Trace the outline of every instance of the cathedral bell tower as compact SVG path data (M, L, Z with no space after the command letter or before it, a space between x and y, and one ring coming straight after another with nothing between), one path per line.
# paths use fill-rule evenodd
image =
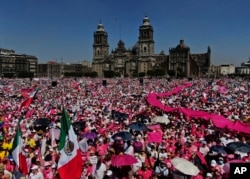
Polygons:
M102 77L104 75L103 73L104 65L103 65L106 58L108 58L109 54L108 36L107 32L105 32L103 24L101 22L98 24L97 31L94 32L94 36L93 51L93 57L92 70L96 72L97 72L98 77Z
M94 32L94 36L93 53L93 61L100 61L105 60L103 59L109 55L108 34L105 32L103 24L101 22L98 24L97 31Z
M143 24L140 26L139 31L139 42L138 40L139 50L138 55L141 57L146 56L150 56L154 55L154 47L153 32L153 28L150 24L150 21L148 17L146 15L143 20Z
M151 26L149 18L146 15L143 20L143 24L139 27L139 37L137 45L137 57L137 68L136 72L138 77L140 73L142 73L146 74L148 72L146 71L152 70L156 68L156 59L154 53L154 46L153 31L153 27Z

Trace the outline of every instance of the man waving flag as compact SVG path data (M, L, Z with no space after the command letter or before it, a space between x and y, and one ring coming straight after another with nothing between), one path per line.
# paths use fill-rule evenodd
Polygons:
M36 96L36 95L38 91L38 89L34 91L29 95L29 97L22 102L20 106L19 111L24 107L29 107L30 105L33 101Z
M61 179L70 179L68 178L75 179L79 179L81 175L82 171L82 162L81 153L77 139L77 137L74 131L73 127L70 123L69 117L68 116L64 108L63 108L62 112L61 125L61 129L60 133L59 144L60 158L58 162L58 172L60 176Z
M26 158L23 151L23 140L21 136L22 136L20 129L20 125L18 121L18 126L16 131L16 135L13 142L12 152L12 156L15 162L18 167L19 170L25 175L29 174L28 173L28 168Z

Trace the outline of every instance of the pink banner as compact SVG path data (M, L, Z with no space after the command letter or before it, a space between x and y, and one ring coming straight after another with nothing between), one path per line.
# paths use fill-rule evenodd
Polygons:
M161 126L159 124L156 124L152 125L148 125L147 127L152 130L155 131L161 130Z
M160 132L147 132L148 137L147 141L150 142L160 142L158 143L162 142L162 133Z
M212 123L215 127L223 129L227 129L231 131L240 132L250 134L250 124L239 121L234 122L220 115L216 114L211 114L204 111L196 111L191 109L185 108L174 108L167 106L166 106L159 101L159 98L170 96L178 93L185 88L192 86L192 84L190 83L186 83L186 84L178 86L171 91L169 92L158 94L154 93L150 93L147 97L147 100L150 105L157 107L166 112L170 112L177 111L184 114L187 118L201 118L205 120L211 120ZM223 92L225 89L224 87Z

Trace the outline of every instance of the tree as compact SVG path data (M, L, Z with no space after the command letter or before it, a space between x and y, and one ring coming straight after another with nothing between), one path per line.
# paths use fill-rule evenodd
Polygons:
M90 77L94 78L98 76L98 73L94 71L92 72L88 72L84 73L84 77Z
M34 77L34 73L32 72L18 72L17 77L20 78L33 78ZM5 73L4 75L6 77L7 77Z
M115 77L120 77L121 75L119 72L115 72Z
M108 71L104 71L104 77L107 78L111 78L115 77L115 72L110 70L106 70Z
M167 72L163 69L156 69L155 72L155 76L164 76L166 73Z
M172 77L175 75L175 71L173 70L169 70L168 73L169 76Z
M138 76L137 72L133 72L132 76L134 77L138 77Z
M79 72L65 72L64 75L64 77L82 77L83 75L83 73Z
M145 72L140 72L139 75L139 77L144 77L145 76Z
M154 70L148 70L147 73L147 75L151 77L155 75L155 74Z

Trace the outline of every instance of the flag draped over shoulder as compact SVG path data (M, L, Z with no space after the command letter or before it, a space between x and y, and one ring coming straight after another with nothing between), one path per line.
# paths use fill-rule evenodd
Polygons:
M32 102L34 99L38 91L38 89L34 91L29 95L29 97L22 102L20 107L19 110L20 110L24 107L29 107Z
M73 127L70 123L69 117L68 116L64 108L63 107L61 122L61 128L59 141L59 145L60 157L58 163L58 172L60 176L61 179L69 179L67 178L75 179L79 179L81 175L82 171L82 162L81 153L77 139L77 137L74 131Z
M28 175L28 168L26 158L23 152L23 141L21 136L22 136L21 134L19 122L18 125L15 138L14 138L12 150L12 156L16 164L21 172L26 175L27 173Z

